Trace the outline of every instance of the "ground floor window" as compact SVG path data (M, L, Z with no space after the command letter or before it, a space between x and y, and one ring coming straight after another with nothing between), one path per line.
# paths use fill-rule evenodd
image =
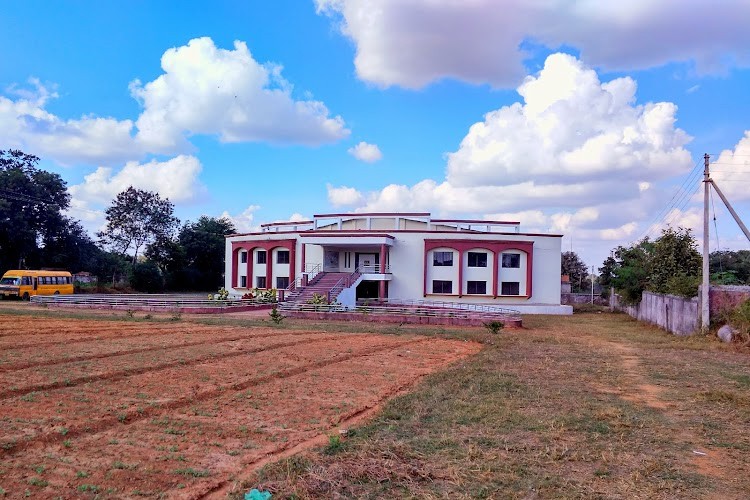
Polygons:
M266 277L264 276L258 276L260 277L256 277L256 287L260 289L266 289Z
M467 281L467 294L486 294L486 281Z
M437 293L448 294L452 293L452 281L444 280L432 280L432 289L433 293Z
M242 288L246 288L247 286L247 276L240 276L240 287Z
M520 295L520 282L501 282L501 295Z
M285 289L289 287L289 277L277 277L276 280L276 288L279 289Z

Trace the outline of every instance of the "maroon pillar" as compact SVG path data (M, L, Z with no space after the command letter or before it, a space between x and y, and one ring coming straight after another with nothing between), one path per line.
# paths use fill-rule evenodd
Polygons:
M272 283L272 278L273 258L272 260L273 254L273 248L266 249L266 289L270 289L273 288Z
M292 242L290 248L289 279L290 285L294 283L296 276L296 242Z
M233 249L232 255L231 278L231 285L234 289L237 287L238 277L238 258L239 250Z
M493 280L492 287L493 298L497 298L498 294L498 283L499 279L498 279L500 271L500 258L501 252L497 251L493 252L494 268Z
M464 254L462 249L458 251L459 255L458 262L459 267L458 272L458 296L462 298L463 290L463 254Z

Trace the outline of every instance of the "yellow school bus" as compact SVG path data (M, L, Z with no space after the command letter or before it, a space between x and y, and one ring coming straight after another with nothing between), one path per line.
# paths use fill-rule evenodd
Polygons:
M64 271L26 270L8 270L0 280L0 293L3 299L9 297L21 298L27 300L34 295L46 295L73 294L74 289L72 276L70 272Z

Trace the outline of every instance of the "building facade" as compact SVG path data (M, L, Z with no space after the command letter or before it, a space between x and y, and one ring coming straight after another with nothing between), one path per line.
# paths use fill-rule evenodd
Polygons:
M327 275L331 278L349 276L345 290L336 290L337 302L353 307L357 300L442 301L496 305L530 313L570 314L570 307L560 305L560 277L561 235L522 233L518 222L471 220L433 219L429 213L360 213L356 214L318 214L310 221L264 224L259 232L227 236L225 286L232 294L241 295L254 288L292 291L301 289Z

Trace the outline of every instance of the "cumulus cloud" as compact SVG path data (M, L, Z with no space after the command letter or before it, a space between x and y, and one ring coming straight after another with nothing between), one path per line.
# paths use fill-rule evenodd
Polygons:
M377 145L364 142L360 142L355 146L347 150L349 154L362 161L369 163L373 163L382 159L382 153Z
M553 49L565 45L579 49L583 57L593 65L609 70L641 69L665 64L671 61L692 61L700 71L723 71L729 65L747 65L750 61L750 33L746 29L744 20L750 17L750 3L744 0L727 0L717 4L703 0L681 0L610 2L587 0L576 2L530 2L526 0L509 0L499 3L495 0L316 0L318 12L330 15L356 46L355 68L360 79L382 86L398 85L410 88L418 88L441 78L453 78L475 83L488 83L497 87L515 86L524 75L523 64L529 42L543 45Z
M44 85L36 79L30 79L30 88L9 87L0 98L0 128L5 146L19 148L64 164L110 164L139 159L149 154L174 154L188 152L194 148L188 140L194 135L218 136L223 142L264 142L280 144L318 145L337 141L348 136L349 132L341 116L332 116L324 103L310 99L294 99L292 85L282 77L282 67L276 64L256 62L244 42L236 41L233 50L219 49L209 37L190 40L187 45L167 50L161 60L163 74L144 84L137 80L130 83L131 95L142 104L142 111L138 118L121 120L88 114L76 119L64 119L46 110L49 102L59 96L54 86Z
M71 203L67 214L81 221L84 227L91 232L101 230L105 224L104 208L110 204L117 194L131 186L140 189L157 192L162 198L167 198L174 203L185 203L194 201L206 193L205 187L199 182L199 175L202 169L200 161L195 157L181 155L163 162L153 160L147 163L129 162L119 170L108 167L100 167L86 176L80 184L69 186L68 190L71 195Z
M750 192L747 188L750 181L750 131L748 129L732 150L723 150L718 157L712 161L711 170L711 177L717 184L723 193L729 198L730 202L737 201L745 201L750 200Z
M328 183L327 188L329 202L335 207L344 206L351 206L360 204L364 201L364 197L359 191L354 188L344 186L338 187L334 187Z
M70 186L69 191L73 199L89 203L107 204L119 193L125 190L130 186L140 189L157 192L161 196L173 202L184 202L191 201L205 192L205 187L199 182L198 178L202 168L200 161L192 156L181 155L164 162L154 160L142 164L134 161L126 163L124 167L117 171L107 167L100 167L84 177L84 181L80 184Z
M250 205L239 214L233 215L227 211L224 211L220 216L221 218L225 218L231 221L234 225L238 232L244 233L245 232L255 232L260 231L260 225L255 222L255 212L261 208L259 205Z
M332 192L351 203L357 202L361 211L429 211L439 214L487 215L490 219L520 219L525 228L575 235L579 238L616 240L629 237L642 229L638 224L649 212L665 202L658 183L690 170L694 164L685 146L692 138L675 126L677 106L669 102L640 104L636 102L637 83L628 77L602 82L595 72L573 57L565 54L552 54L538 74L527 77L518 89L522 101L487 113L483 121L472 125L456 151L448 154L445 180L425 179L413 185L391 184L376 192L362 193L353 188L328 186L329 198L333 204Z
M209 37L192 39L186 46L166 50L160 62L165 73L148 83L131 82L131 94L142 103L144 109L136 123L138 130L137 138L152 149L167 151L184 148L185 135L198 134L218 135L225 142L258 141L315 145L339 140L349 134L341 117L330 117L328 109L322 102L311 100L293 100L291 84L281 76L282 67L274 64L260 64L255 60L244 42L236 41L233 50L219 49Z
M7 91L8 97L0 95L0 128L3 132L3 141L7 146L22 149L46 158L51 158L62 164L69 164L78 162L91 163L106 161L121 161L141 154L138 147L134 144L131 133L135 124L129 120L117 120L113 118L85 115L78 119L63 119L47 111L46 104L59 96L52 86L43 85L38 79L29 79L30 88L10 87Z

